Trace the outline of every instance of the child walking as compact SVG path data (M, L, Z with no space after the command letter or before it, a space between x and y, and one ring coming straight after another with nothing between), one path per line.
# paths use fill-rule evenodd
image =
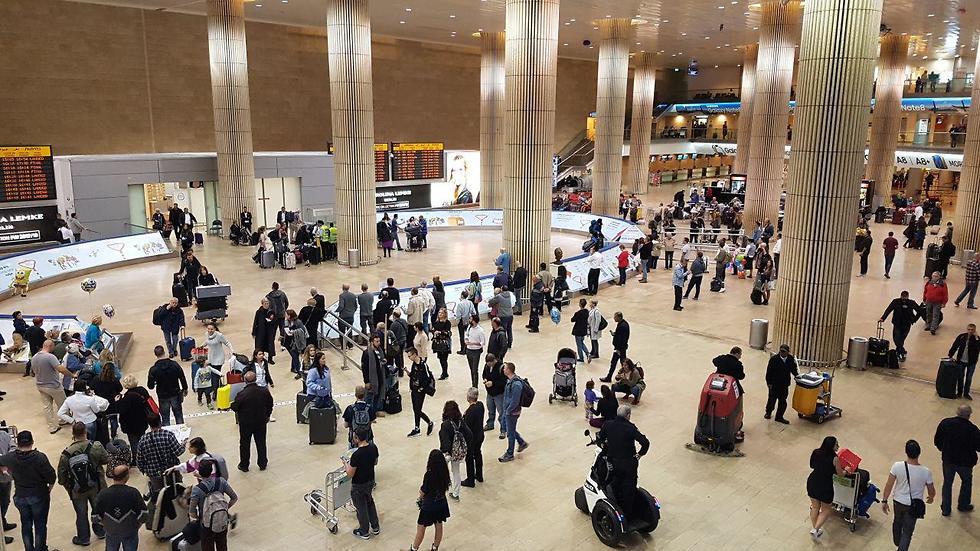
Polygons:
M594 390L595 382L590 379L586 384L586 388L584 392L584 398L585 416L586 420L591 420L594 416L594 408L598 399Z

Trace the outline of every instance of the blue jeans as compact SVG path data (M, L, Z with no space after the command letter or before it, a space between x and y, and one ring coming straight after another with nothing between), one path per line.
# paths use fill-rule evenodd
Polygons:
M425 310L422 316L423 330L428 334L430 326L430 310Z
M86 424L86 432L88 440L93 442L97 440L97 427L98 423L97 421L90 423Z
M641 281L647 280L648 273L651 259L643 260L641 258L640 264L642 271L642 276Z
M81 541L85 542L89 542L91 538L91 532L94 532L97 537L105 534L99 517L90 517L89 505L94 509L96 496L98 492L95 490L87 492L70 498L76 515L76 534ZM90 530L90 518L93 521Z
M170 415L172 410L173 412L175 424L181 424L184 422L182 410L182 396L179 395L175 397L164 399L159 399L159 404L160 414L163 426L169 426L171 419Z
M957 396L970 394L970 388L972 384L972 380L976 367L975 363L971 364L966 362L959 362L963 368L960 374L960 378L957 380L956 391Z
M106 551L138 551L139 545L139 534L137 530L133 534L123 537L107 535L106 540Z
M978 288L978 282L972 283L967 283L964 289L959 295L954 302L957 306L969 294L967 302L969 307L973 307Z
M502 393L495 396L487 395L486 403L488 415L485 427L494 428L494 419L496 416L500 427L500 432L503 433L506 431L503 406L503 393Z
M526 442L517 431L517 427L519 416L508 415L503 418L506 422L506 431L508 443L508 447L505 455L512 456L514 453L515 441L522 446L526 444Z
M585 343L585 336L580 336L576 335L575 338L577 354L577 358L579 362L585 362L586 357L590 356L590 352Z
M289 352L291 359L291 372L296 373L300 373L302 368L299 351L293 350L291 347L288 352ZM340 345L343 346L343 341Z
M165 330L163 331L165 343L169 355L173 356L179 353L178 345L179 341L179 333L177 332L171 333Z
M50 496L19 497L15 496L13 500L21 516L21 530L25 551L49 551L46 543L48 514L50 505Z

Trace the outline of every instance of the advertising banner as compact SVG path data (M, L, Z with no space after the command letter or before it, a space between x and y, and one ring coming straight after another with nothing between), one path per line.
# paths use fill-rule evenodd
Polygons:
M58 209L56 205L48 206L0 208L0 246L16 244L59 241L59 234L56 227Z
M441 208L471 205L479 203L481 186L480 177L480 156L479 151L460 150L451 150L446 152L447 164L447 177L445 182L432 182L432 189L431 208Z

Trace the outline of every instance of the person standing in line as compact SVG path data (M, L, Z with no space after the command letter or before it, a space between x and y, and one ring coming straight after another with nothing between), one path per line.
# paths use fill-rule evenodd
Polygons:
M859 238L858 247L858 251L860 259L860 272L858 277L865 277L868 270L868 260L873 244L873 238L870 233L870 231L866 231L864 235Z
M810 504L811 538L816 542L820 541L823 531L822 527L834 510L833 503L834 499L833 476L845 474L837 459L838 441L834 436L826 436L819 448L813 450L810 457L809 464L812 470L807 479L806 486Z
M15 487L13 501L20 514L21 520L21 534L24 544L25 551L47 551L47 525L51 499L50 493L56 482L56 472L45 454L35 448L32 432L24 430L16 435L17 449L0 457L0 472L12 477Z
M773 261L773 274L772 279L774 280L778 279L781 250L782 240L782 234L780 232L776 234L776 240L771 249Z
M65 401L66 397L63 388L61 378L66 376L69 380L78 374L70 372L52 353L54 342L49 339L44 341L40 351L35 353L28 364L28 369L35 374L36 387L41 397L44 415L48 423L49 433L54 434L59 431L61 427L57 413Z
M357 296L350 291L350 285L346 283L342 285L342 290L338 297L337 314L341 321L340 328L347 337L352 337L352 331L355 326L355 314L358 309L358 301ZM347 350L354 347L353 343L346 343ZM345 346L343 339L340 346Z
M613 332L612 346L614 350L607 376L599 379L601 382L608 383L612 382L612 377L616 369L617 365L625 363L627 356L628 343L630 335L630 327L628 323L624 318L622 312L614 312L614 319L616 326Z
M681 258L678 264L673 271L672 281L674 292L674 303L673 310L678 311L684 310L682 305L683 287L686 280L690 273L688 268L686 259Z
M718 250L714 258L715 266L715 274L714 279L719 282L720 286L719 292L726 292L725 282L726 276L726 268L728 264L732 259L731 254L726 245L726 238L721 238L718 243Z
M486 423L483 427L483 431L494 431L494 422L495 416L499 424L499 439L504 439L506 430L504 414L504 392L507 380L503 372L503 364L492 354L486 354L485 363L482 375L483 384L487 392L486 402L487 408L487 418Z
M103 474L105 466L108 462L108 456L101 443L88 441L86 424L76 421L72 426L72 442L61 454L57 468L58 484L64 487L74 508L75 516L76 535L71 539L74 545L89 546L92 533L99 539L104 539L106 535L99 516L95 514L96 497L106 486ZM82 469L87 473L84 477L79 477L76 469L72 468L73 463L85 465ZM90 504L92 508L92 515L88 514ZM85 456L84 461L80 456Z
M69 424L80 422L86 427L88 440L96 440L98 415L106 411L109 405L108 400L96 395L84 380L76 380L74 384L74 393L66 399L57 413L62 422ZM103 370L112 372L111 367Z
M495 317L491 321L492 330L488 339L487 350L488 354L493 354L501 362L509 349L509 344L505 330L502 326L500 318Z
M579 301L579 310L575 312L571 318L572 328L571 333L574 337L576 345L577 355L577 362L584 363L587 359L591 363L591 354L585 343L585 338L589 333L589 312L586 308L587 303L586 299L582 298Z
M971 512L975 509L972 500L972 471L977 462L977 455L980 450L980 429L969 420L973 410L968 404L957 407L956 416L944 419L938 424L933 443L942 454L943 483L941 493L941 511L943 516L950 516L952 505L952 488L955 476L959 475L961 482L957 503L957 510L961 512Z
M468 487L475 487L475 482L483 483L483 467L482 446L484 439L483 418L485 414L485 409L483 403L479 401L479 391L473 386L466 391L468 407L463 416L463 422L473 436L467 448L466 460L466 478L461 482L461 486Z
M460 296L460 300L456 302L454 313L458 332L460 347L456 354L462 355L466 355L465 337L465 333L472 317L478 315L476 308L473 303L469 298L468 291L463 290Z
M528 323L525 327L532 333L540 332L540 318L544 313L547 292L546 291L539 275L533 275L529 303L530 307L530 313Z
M918 463L921 450L919 443L914 440L908 440L905 445L906 461L895 462L891 469L881 498L882 508L885 514L889 513L889 496L893 497L894 514L892 526L893 543L897 546L897 551L908 551L917 520L925 515L925 505L933 502L936 493L930 469Z
M595 296L598 292L600 275L603 262L602 256L597 247L592 247L591 252L587 259L589 270L587 278L587 289L584 294Z
M394 279L390 277L386 281L386 285L381 291L387 294L388 298L391 300L393 306L400 306L400 291L394 285Z
M436 302L432 289L428 288L428 284L423 278L418 287L418 293L423 302L422 323L425 332L429 334L431 320L434 319L435 313L439 310L435 310Z
M132 457L132 464L136 465L136 454L139 442L148 427L148 421L147 417L149 394L145 388L139 385L134 375L127 375L122 378L121 383L125 391L122 396L110 404L107 414L118 414L120 427L123 433L127 435Z
M11 501L11 495L13 484L12 476L0 468L0 520L3 526L3 533L8 534L18 526L14 523L7 523L7 514ZM15 449L14 437L8 430L0 431L0 461L2 461L2 457ZM5 534L4 539L5 545L13 544L14 538Z
M891 313L892 317L893 330L892 337L895 344L899 361L904 362L907 357L907 351L904 347L904 345L912 326L920 317L919 305L909 299L909 292L903 290L898 298L892 300L877 323L883 323Z
M431 384L434 389L433 376L427 365L425 358L421 357L416 348L408 348L407 353L412 366L408 373L412 407L414 416L414 429L407 435L409 438L421 435L420 422L424 420L427 426L426 435L430 435L434 427L434 423L422 410L427 392Z
M691 265L690 271L691 277L686 291L683 298L688 299L692 289L696 292L693 300L699 300L701 286L703 275L707 270L707 264L703 256L703 252L699 250L695 253L695 257Z
M397 214L394 214L391 220L390 224L390 228L391 234L396 245L398 251L402 251L403 249L401 245L399 236L400 230L398 216Z
M589 364L591 360L599 358L599 341L601 338L603 328L602 327L604 319L598 307L598 303L597 299L590 299L589 304L588 329L588 334L591 341L591 349L589 357Z
M977 333L975 324L971 323L967 327L967 331L957 336L948 353L948 357L956 361L960 368L956 386L956 399L961 397L971 400L970 389L973 377L980 352L980 337Z
M528 272L519 261L514 261L515 269L513 274L511 286L513 294L515 298L513 306L514 311L514 315L523 315L524 291L528 282Z
M954 301L954 305L958 307L964 298L967 298L967 309L978 309L975 305L975 299L978 287L978 282L980 282L980 259L975 255L971 260L964 265L965 271L965 286L963 290Z
M444 405L442 416L442 421L439 434L440 450L450 463L452 476L449 496L459 502L461 481L460 464L465 462L466 456L473 440L473 435L463 420L458 404L453 400L449 400Z
M675 250L677 244L673 234L665 232L663 243L663 249L665 257L664 268L666 270L672 269L673 265L674 250Z
M137 551L139 547L139 531L144 525L147 507L140 491L128 484L130 473L130 465L122 464L112 468L106 475L113 482L98 494L92 516L99 516L105 530L107 551Z
M296 312L292 309L287 309L286 314L286 326L283 333L284 337L282 343L290 355L291 361L290 369L295 378L302 378L302 364L300 356L306 348L310 336L306 327Z
M488 301L488 305L492 308L496 308L497 313L496 318L499 319L500 325L506 334L507 340L507 348L513 348L513 335L514 305L516 298L514 294L510 292L506 286L499 289L495 289L495 295ZM498 358L503 358L503 354L498 354Z
M372 494L375 482L375 467L379 456L377 447L369 441L368 430L362 427L353 430L353 440L354 450L344 465L347 476L351 479L351 498L356 510L357 519L359 527L353 530L353 536L366 540L381 533L378 515L374 499Z
M365 335L369 335L373 317L374 295L368 291L369 287L367 283L362 283L361 288L361 293L357 295L357 303L359 310L360 331Z
M619 279L617 284L621 286L625 285L626 281L627 269L629 268L630 260L630 252L627 250L625 245L621 244L619 252L617 256L617 265L619 272Z
M244 375L245 386L237 395L231 405L231 409L235 412L238 420L240 441L239 446L240 460L237 468L244 473L249 471L251 442L254 438L257 455L257 463L261 471L265 471L268 463L266 440L267 426L271 418L274 405L272 396L267 387L257 386L255 372L249 371Z
M503 273L510 277L511 271L511 263L512 259L510 253L503 247L501 247L497 256L494 261L495 266L502 268Z
M146 416L150 431L142 436L136 448L136 465L148 480L148 486L150 494L155 494L163 489L164 485L163 475L166 470L179 464L179 457L184 451L184 445L178 442L173 433L163 429L160 416L153 412Z
M256 310L253 321L251 334L254 340L254 349L265 351L269 364L274 365L274 358L277 347L275 337L278 326L278 322L272 309L270 300L264 297L261 301L260 307Z
M882 246L884 253L884 276L886 279L890 279L890 272L894 259L896 251L899 246L898 240L894 237L894 232L889 231L887 236L883 241Z
M362 379L367 392L365 400L377 413L383 412L384 399L387 387L385 374L386 366L384 355L381 349L382 338L380 334L375 333L371 335L369 347L368 345L362 354L360 365L362 373Z
M506 452L497 460L502 463L513 461L515 441L518 445L516 452L523 452L529 445L517 431L517 424L522 411L522 397L524 390L525 380L515 375L515 367L513 363L507 361L503 366L503 373L508 379L504 392L504 416L508 445Z
M438 357L442 371L439 380L443 380L448 379L448 357L452 350L452 325L449 319L447 311L445 307L441 307L432 323L432 336L431 347Z
M164 306L160 313L156 324L160 326L164 336L164 340L167 348L169 358L172 359L178 355L179 337L180 331L186 326L184 313L179 306L179 302L177 298L171 298L168 304Z
M778 354L772 356L768 363L765 377L768 388L768 396L764 418L771 419L773 408L776 407L776 421L783 424L789 424L784 415L787 408L787 398L791 382L798 374L797 364L795 359L790 353L788 344L781 344Z
M745 267L746 277L751 279L752 277L754 259L758 249L757 240L752 238L748 244L744 255L745 261ZM757 231L759 229L757 225Z
M935 335L937 329L942 321L943 317L942 309L948 301L948 288L939 271L934 271L931 275L930 280L925 283L923 294L923 302L925 303L926 315L926 325L925 329Z
M183 371L180 365L168 358L163 346L158 345L153 349L157 360L149 370L147 385L150 390L156 388L160 414L164 426L170 425L172 410L175 424L182 424L184 421L182 409L182 401L188 392L188 385Z
M443 538L443 525L450 515L446 494L449 490L450 484L450 472L444 454L435 448L429 453L426 469L420 489L418 501L419 513L415 537L408 551L418 551L424 539L427 527L435 525L435 533L431 550L437 551Z
M199 523L201 527L200 534L201 551L228 551L227 539L228 531L235 523L235 515L228 514L227 522L218 523L215 518L206 518L205 513L208 506L209 497L214 494L225 494L214 498L221 501L228 512L238 502L239 498L236 492L224 478L215 475L217 470L217 464L214 460L208 459L201 462L193 476L199 481L192 488L188 505L189 521Z
M651 233L650 239L651 241L651 248L649 265L651 271L656 271L659 259L664 249L664 245L662 241L660 241L654 233Z
M285 323L285 316L286 312L289 307L289 301L287 296L280 288L278 282L272 282L271 291L265 296L269 301L269 307L275 317L276 324L279 329L281 336L284 335ZM270 362L271 363L271 355Z
M484 331L479 325L479 318L476 314L470 317L469 325L465 332L464 338L466 351L465 353L471 376L471 382L473 387L477 386L479 379L479 366L480 358L487 343L487 337Z

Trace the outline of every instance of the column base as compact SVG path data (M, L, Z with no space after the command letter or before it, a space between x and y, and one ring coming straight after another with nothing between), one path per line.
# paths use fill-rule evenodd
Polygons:
M375 265L380 262L380 257L376 257L372 259L368 259L360 258L360 266L366 266ZM344 260L338 259L337 262L340 265L349 267L349 261L345 259Z

